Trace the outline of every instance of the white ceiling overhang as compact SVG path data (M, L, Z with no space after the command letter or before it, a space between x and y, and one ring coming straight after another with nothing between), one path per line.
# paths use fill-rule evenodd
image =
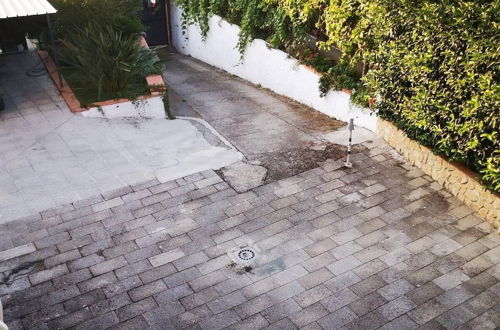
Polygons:
M49 14L56 13L56 9L46 0L0 0L0 19L31 16Z

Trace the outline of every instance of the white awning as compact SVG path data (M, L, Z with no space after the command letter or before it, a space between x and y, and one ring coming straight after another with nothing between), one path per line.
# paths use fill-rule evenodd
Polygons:
M0 19L15 17L20 17L40 15L56 13L56 9L46 0L0 0Z

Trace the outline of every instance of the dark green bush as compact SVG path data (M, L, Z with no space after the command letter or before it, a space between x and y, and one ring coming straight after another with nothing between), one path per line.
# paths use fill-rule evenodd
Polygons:
M135 0L52 0L51 2L58 11L54 18L54 29L58 38L63 38L67 36L77 29L87 26L89 22L95 22L102 26L111 26L114 30L123 32L125 34L141 33L144 29L139 17L139 13L142 8L142 2Z
M85 28L76 29L61 42L58 53L60 59L64 65L60 69L78 94L84 97L79 99L85 104L108 99L125 97L131 98L148 92L145 82L145 76L153 74L158 74L162 72L163 63L159 58L157 52L143 47L139 44L138 36L115 31L111 26L102 26L96 23L91 23Z
M365 79L365 84L380 101L376 106L381 116L395 123L412 138L454 161L463 163L480 173L485 184L494 191L500 191L500 103L499 68L500 60L499 1L466 1L456 0L438 1L400 1L387 2L384 22L387 33L377 40L377 47L365 55L371 65L371 69Z

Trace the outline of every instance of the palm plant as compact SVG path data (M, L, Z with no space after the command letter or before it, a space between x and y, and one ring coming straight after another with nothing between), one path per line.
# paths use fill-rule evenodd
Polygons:
M111 26L102 26L94 21L84 28L77 29L63 40L57 50L58 57L63 63L61 70L64 74L70 76L72 81L76 81L78 85L94 91L97 101L101 101L104 95L112 95L120 97L129 96L130 90L138 81L143 81L146 75L161 73L163 64L156 51L144 48L139 44L138 35L127 35L122 32L116 31Z

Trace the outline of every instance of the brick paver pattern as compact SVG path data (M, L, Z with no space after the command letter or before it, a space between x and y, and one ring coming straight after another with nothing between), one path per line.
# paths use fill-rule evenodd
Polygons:
M396 329L429 328L493 329L500 326L500 238L488 224L420 171L393 158L385 147L378 145L354 156L354 169L343 169L341 161L329 161L318 168L238 195L211 170L167 183L152 181L47 211L17 222L0 226L0 270L5 274L20 264L35 261L35 265L0 287L0 297L4 305L6 322L13 329L105 329L178 329L182 328L211 329L305 328L310 329ZM258 252L257 262L251 270L243 271L232 264L227 252L242 246L253 246Z

